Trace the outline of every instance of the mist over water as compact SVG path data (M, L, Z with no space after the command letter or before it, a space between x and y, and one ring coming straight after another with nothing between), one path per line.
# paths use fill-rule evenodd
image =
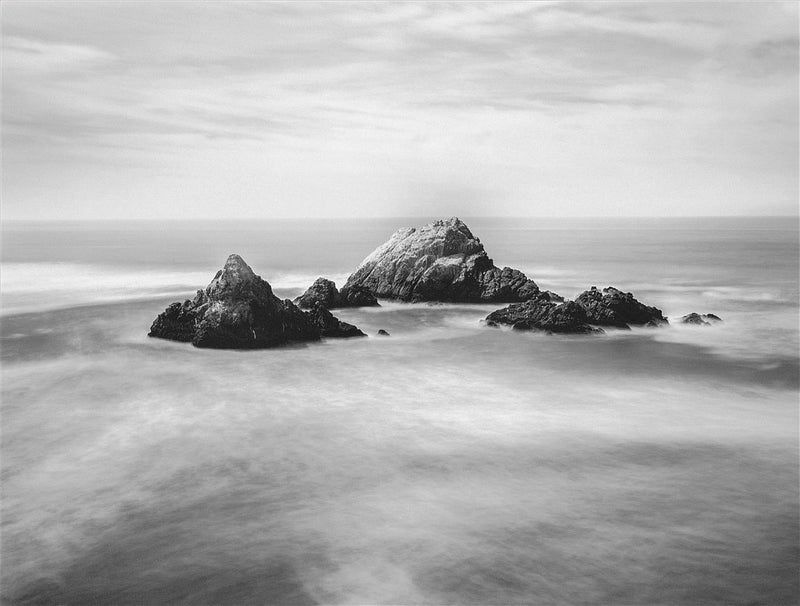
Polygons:
M543 287L571 297L590 286L618 286L673 317L694 311L723 316L720 326L611 331L602 337L549 336L486 328L479 321L498 306L383 303L382 308L341 310L336 315L372 335L384 327L392 337L343 340L253 352L213 351L145 337L151 322L165 306L205 286L230 252L238 252L283 297L295 297L318 275L341 278L397 228L424 223L418 219L331 223L193 224L173 228L148 224L4 226L2 247L2 476L2 600L9 604L425 604L791 604L799 601L800 531L798 496L798 226L775 220L466 221L498 265L520 267Z

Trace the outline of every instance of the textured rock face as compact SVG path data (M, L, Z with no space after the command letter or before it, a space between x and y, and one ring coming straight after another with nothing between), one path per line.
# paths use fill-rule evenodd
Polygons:
M296 304L305 309L313 309L318 303L328 309L344 307L379 306L376 298L367 288L356 286L349 288L343 288L340 293L333 281L319 277L306 292L295 300Z
M321 337L338 337L343 338L368 336L355 326L345 322L341 321L334 316L322 304L317 303L312 311L308 312L314 324L320 331Z
M522 303L513 304L505 308L491 313L486 319L487 325L494 326L499 324L510 325L515 329L526 330L540 330L552 333L583 334L594 333L603 333L602 329L596 328L589 324L585 310L575 302L569 301L563 302L563 298L553 293L543 292Z
M667 320L659 309L645 305L636 300L631 293L625 293L613 287L609 287L600 291L595 286L578 296L574 301L584 309L589 323L597 325L627 328L631 325L653 325L666 324Z
M199 347L246 349L273 347L293 342L318 340L323 335L315 317L299 309L289 300L282 301L274 295L269 284L253 272L240 256L234 254L229 256L224 266L204 290L198 291L194 300L171 304L152 324L148 336L190 342Z
M368 256L349 278L342 290L349 291L358 287L367 289L379 297L395 298L407 301L500 302L517 302L526 300L538 292L538 286L517 269L495 267L481 243L460 219L454 217L444 220L438 220L419 229L412 228L400 230Z
M678 322L683 324L702 325L709 325L723 321L719 317L714 314L698 314L693 312L678 319Z

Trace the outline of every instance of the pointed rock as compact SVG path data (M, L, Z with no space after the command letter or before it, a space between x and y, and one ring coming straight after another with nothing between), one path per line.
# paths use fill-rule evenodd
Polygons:
M483 244L471 232L465 223L456 217L432 222L419 229L412 228L399 230L367 257L349 278L342 290L351 290L358 287L365 288L378 297L394 298L409 301L499 302L514 302L526 300L539 291L536 284L521 272L510 268L497 268L484 250Z
M225 264L204 290L199 290L193 300L170 305L152 324L149 336L181 341L191 341L196 347L247 349L274 347L288 343L319 340L322 332L314 318L302 311L289 300L280 301L273 293L270 285L253 271L239 255L230 255Z

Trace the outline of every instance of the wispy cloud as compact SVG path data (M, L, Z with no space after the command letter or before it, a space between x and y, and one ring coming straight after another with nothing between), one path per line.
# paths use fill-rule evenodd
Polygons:
M690 3L471 2L169 3L12 3L3 3L3 188L5 213L40 212L49 191L75 200L113 196L131 181L153 189L147 198L168 197L179 212L214 212L213 192L228 187L254 215L267 191L278 214L306 213L329 207L331 212L393 214L411 196L428 204L443 191L473 190L486 197L487 181L496 187L485 213L549 212L553 207L601 215L605 199L611 213L662 212L667 204L678 212L712 213L730 199L745 213L749 198L761 191L791 211L797 200L797 6L789 3ZM573 184L575 169L594 185ZM318 206L325 196L337 198L330 206ZM327 189L310 185L310 180L331 183ZM51 197L45 208L59 212Z

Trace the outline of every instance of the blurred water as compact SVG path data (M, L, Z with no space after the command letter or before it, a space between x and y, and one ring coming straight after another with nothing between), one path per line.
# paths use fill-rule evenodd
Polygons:
M800 531L798 504L798 226L773 220L636 221L534 222L483 219L467 221L499 265L522 267L543 286L571 297L592 284L619 286L671 314L716 312L727 321L717 326L610 332L604 337L556 337L484 328L479 322L494 306L384 304L380 309L344 310L336 314L373 335L382 327L393 335L253 352L209 351L144 336L157 312L208 283L229 252L238 252L283 296L293 296L318 275L342 277L395 229L423 220L162 226L149 224L4 226L2 255L2 476L2 599L9 604L190 604L435 603L510 604L797 604Z

